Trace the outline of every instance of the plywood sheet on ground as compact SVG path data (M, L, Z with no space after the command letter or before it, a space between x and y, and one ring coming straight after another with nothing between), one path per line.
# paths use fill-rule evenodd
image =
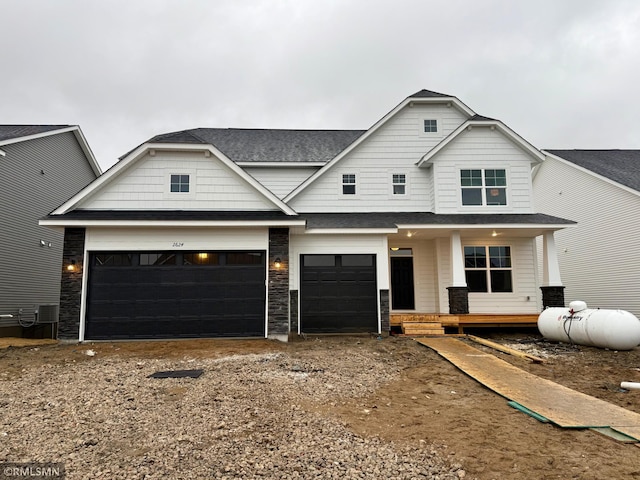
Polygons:
M560 426L567 428L609 427L640 441L640 415L602 400L576 391L524 371L490 354L485 353L455 338L426 338L417 340L421 344L434 350L464 372L497 393L524 406Z

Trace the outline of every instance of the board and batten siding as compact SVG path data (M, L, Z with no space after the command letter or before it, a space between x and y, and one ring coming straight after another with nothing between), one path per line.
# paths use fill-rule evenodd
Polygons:
M432 159L435 190L435 213L533 213L531 198L531 156L515 145L500 132L489 127L476 127L463 132ZM463 206L461 196L460 169L495 169L505 169L507 177L507 206Z
M153 156L147 154L128 169L102 188L98 190L79 206L80 209L125 210L239 210L245 211L268 210L278 209L259 193L246 181L213 156L207 157L201 152L158 152ZM190 193L170 193L170 174L186 174L190 176Z
M465 237L464 234L461 239L463 246L507 246L511 247L513 293L469 293L469 312L477 314L524 314L539 313L541 306L541 294L537 283L536 246L535 239L515 237L495 238ZM451 286L452 279L450 242L448 238L440 238L435 241L438 272L438 291L441 308L440 313L448 313L449 304L447 287Z
M539 212L561 217L578 222L576 226L554 232L562 281L565 286L565 299L567 304L574 300L583 300L591 308L622 309L640 317L640 192L635 194L612 183L551 157L547 157L544 163L539 166L533 181L536 207ZM542 259L542 247L539 241L539 258Z
M24 311L25 319L31 321L35 305L59 303L63 238L63 232L38 225L38 220L59 206L97 177L72 132L67 132L2 146L6 156L0 156L0 189L1 193L0 227L0 314L16 314L21 307ZM0 326L18 325L15 319L0 319ZM41 247L40 240L46 243Z
M272 167L244 167L244 170L273 193L281 199L290 193L299 185L317 171L319 167L279 167L276 165Z
M355 212L378 211L432 211L433 181L430 169L418 168L415 164L430 150L466 120L466 116L453 107L448 107L444 104L407 106L390 119L362 143L291 200L290 204L297 212L335 212L348 211ZM357 174L356 195L341 195L342 174ZM408 195L392 195L392 174L406 174ZM423 133L423 123L424 119L437 119L440 131L436 133Z

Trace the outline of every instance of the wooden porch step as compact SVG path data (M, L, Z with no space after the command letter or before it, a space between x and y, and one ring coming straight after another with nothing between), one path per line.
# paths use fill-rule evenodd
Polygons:
M405 335L444 335L444 329L440 322L404 322L402 325L402 330Z

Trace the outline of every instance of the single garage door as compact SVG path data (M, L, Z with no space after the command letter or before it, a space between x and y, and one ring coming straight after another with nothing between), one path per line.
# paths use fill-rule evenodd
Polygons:
M378 332L377 289L375 255L301 255L301 272L300 313L301 331L305 333L345 333Z
M85 339L140 339L218 337L249 337L265 335L265 320L266 276L264 252L222 252L218 251L196 252L95 252L90 254L90 264Z

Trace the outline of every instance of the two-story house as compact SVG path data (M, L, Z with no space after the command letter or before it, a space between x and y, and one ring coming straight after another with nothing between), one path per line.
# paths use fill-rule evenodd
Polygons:
M407 98L366 131L253 130L200 128L156 136L124 156L114 167L41 221L42 225L65 228L60 325L61 337L75 340L236 336L286 339L293 333L388 332L390 313L535 314L545 305L564 304L553 233L573 222L534 212L530 169L545 156L500 121L480 116L455 97L423 90ZM544 239L543 272L538 271L536 237Z
M79 126L63 125L0 125L0 239L0 336L55 336L55 324L57 320L57 308L60 295L60 275L63 246L63 232L39 226L38 221L99 176L101 171Z

